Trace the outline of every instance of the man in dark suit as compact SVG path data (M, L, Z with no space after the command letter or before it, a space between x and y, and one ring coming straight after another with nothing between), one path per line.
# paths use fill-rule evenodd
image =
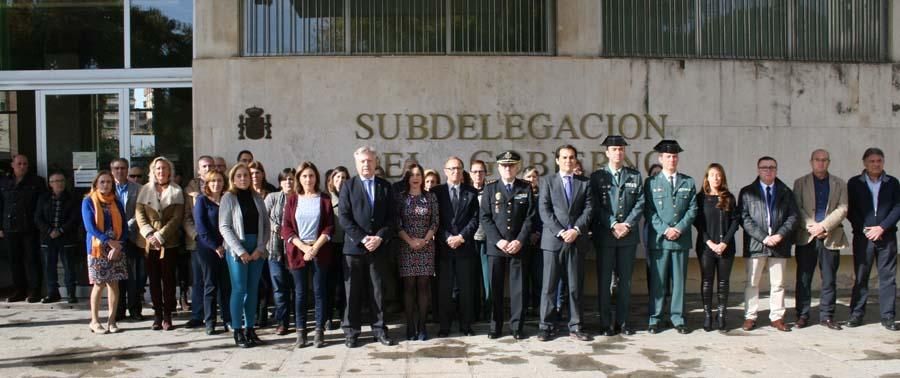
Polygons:
M884 153L879 148L869 148L864 152L863 161L865 168L863 173L850 179L848 183L848 219L852 225L853 233L852 247L855 277L850 306L851 312L850 317L846 325L853 328L862 325L868 294L868 281L873 264L877 267L879 280L879 298L881 321L882 326L891 331L896 331L895 316L897 249L897 223L900 218L900 184L896 178L884 173Z
M383 273L386 268L383 263L386 258L385 242L394 235L392 192L390 184L386 180L375 177L376 153L373 148L366 146L358 149L353 153L358 174L343 185L340 192L339 213L339 221L345 230L344 247L344 261L345 283L347 303L342 324L346 338L345 345L350 348L356 347L361 329L361 303L366 297L364 290L369 289L368 295L373 321L371 325L374 339L385 345L392 345L384 322L383 301Z
M630 303L632 274L637 246L640 241L638 229L644 206L643 181L639 171L625 166L625 148L628 144L623 136L608 136L602 144L607 148L606 153L609 163L592 174L590 184L595 200L592 219L593 227L593 241L597 256L598 289L601 331L607 336L613 336L621 332L627 335L634 335L634 330L627 325ZM610 316L612 312L610 287L614 270L619 279L616 292L615 323L611 321Z
M34 215L38 198L49 189L44 179L28 171L29 163L27 156L19 154L14 156L11 163L12 173L0 179L0 227L0 239L5 239L9 256L9 261L14 291L7 301L14 302L25 300L29 303L40 302L42 285L42 261L39 249L38 231L34 223Z
M530 232L535 209L533 194L529 183L516 178L519 170L520 155L512 151L507 151L497 156L497 164L501 179L485 186L482 199L480 216L486 236L486 244L490 267L491 292L495 293L492 303L491 327L488 336L491 340L500 337L502 331L503 315L503 303L502 296L505 291L505 275L509 269L510 299L510 328L515 339L526 339L523 329L523 290L524 280L523 257L524 247Z
M543 225L541 243L543 270L539 341L549 341L555 333L554 325L551 319L554 312L557 293L557 283L561 276L565 277L569 304L569 331L572 338L581 341L590 341L590 336L583 331L581 297L583 287L585 255L590 248L587 233L590 228L590 220L593 202L592 194L588 179L574 174L577 161L577 149L570 145L565 145L558 148L555 153L559 173L540 180L539 201L539 211Z
M464 166L461 159L454 156L446 161L444 167L447 182L432 189L438 199L440 219L439 228L436 238L438 242L439 318L440 322L439 337L447 337L453 317L456 312L452 302L452 296L455 282L458 287L459 315L459 328L461 333L467 336L474 335L471 325L475 317L475 307L480 269L480 259L473 236L479 225L478 217L479 213L478 192L471 186L464 184Z

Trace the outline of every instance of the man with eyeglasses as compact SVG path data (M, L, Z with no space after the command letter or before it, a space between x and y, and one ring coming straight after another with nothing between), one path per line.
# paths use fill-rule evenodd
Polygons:
M127 176L127 181L134 183L138 185L144 185L144 172L142 168L137 166L133 166L128 169Z
M741 210L742 225L744 230L743 255L745 259L747 280L745 292L745 320L742 326L743 331L752 331L756 326L759 297L759 283L764 271L768 271L770 287L770 310L769 317L772 327L783 332L789 332L790 328L783 319L785 313L784 300L784 282L783 277L787 262L790 257L794 233L798 224L797 208L793 192L777 176L777 160L768 156L763 156L757 161L758 178L740 190L738 206Z
M479 214L478 191L464 183L464 166L460 157L452 156L444 163L446 182L431 189L438 199L440 221L438 231L435 237L438 243L438 291L440 327L438 337L448 337L453 317L457 312L452 300L455 282L458 287L459 315L459 331L466 336L473 336L474 332L471 326L475 319L475 307L479 266L478 251L473 238L479 224Z
M692 240L692 225L699 209L695 200L696 188L694 178L678 172L679 153L683 151L676 140L662 140L653 148L659 155L658 159L663 169L656 175L648 178L644 184L645 208L645 217L651 225L648 229L650 300L650 311L648 333L655 334L660 332L667 283L671 278L672 286L670 309L670 319L678 334L686 334L690 332L686 326L684 316L684 295L688 256Z
M486 246L489 259L491 290L493 294L491 323L488 338L495 339L501 336L503 321L503 294L506 288L506 274L509 270L510 318L510 326L513 337L518 340L527 338L523 331L524 273L523 259L524 247L532 228L531 224L536 211L535 201L530 184L516 177L519 171L521 156L513 151L507 151L495 157L501 179L485 186L482 197L480 218L486 235Z
M136 239L138 235L137 224L135 217L137 198L141 185L131 180L130 174L135 167L129 168L129 161L123 158L116 158L110 162L110 170L114 179L115 190L117 198L124 207L129 238L125 245L125 259L128 278L120 282L117 316L124 317L127 309L132 320L140 321L144 319L142 315L142 298L144 291L145 278L144 259L143 251L136 246ZM141 177L141 173L135 176Z
M796 240L796 259L797 263L796 296L797 328L803 328L808 325L811 310L812 280L818 263L822 282L819 309L820 324L830 329L841 330L841 326L833 319L836 300L836 282L840 259L840 249L847 247L847 239L842 224L848 213L848 201L847 184L841 179L829 173L830 155L825 149L818 149L812 152L810 160L812 172L795 180L793 190L798 210L798 222Z
M849 328L862 325L868 296L868 282L873 265L877 267L879 282L879 298L881 325L889 331L896 331L897 327L895 321L897 249L897 223L900 218L900 182L894 177L887 174L884 169L884 152L878 148L868 148L863 155L864 172L848 180L848 217L853 229L853 239L852 244L855 281L853 286L850 307L850 317L846 324Z

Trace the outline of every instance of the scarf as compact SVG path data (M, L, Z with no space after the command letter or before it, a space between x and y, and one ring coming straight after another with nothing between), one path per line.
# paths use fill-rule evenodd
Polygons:
M102 205L107 205L112 218L113 236L113 240L120 240L122 233L122 228L123 222L116 199L115 193L104 195L97 191L91 191L90 196L94 209L94 222L98 229L105 233L105 217ZM100 239L96 237L92 237L92 241L91 256L95 258L101 258L103 250L103 244Z

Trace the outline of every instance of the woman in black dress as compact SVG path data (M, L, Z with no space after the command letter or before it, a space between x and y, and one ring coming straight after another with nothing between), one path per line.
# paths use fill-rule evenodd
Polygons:
M722 332L726 331L727 300L729 291L729 279L735 253L734 237L739 223L739 212L736 208L735 197L729 192L724 168L720 164L714 163L707 168L701 190L696 197L699 211L694 223L698 233L696 249L702 273L701 287L704 315L703 329L708 332L713 329L712 302L713 282L717 278L718 307L717 328Z

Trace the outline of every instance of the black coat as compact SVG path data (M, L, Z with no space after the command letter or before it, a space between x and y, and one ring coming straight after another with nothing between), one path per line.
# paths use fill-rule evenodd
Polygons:
M792 191L780 180L776 179L774 184L775 200L775 206L773 212L773 217L772 233L781 235L783 239L774 249L766 246L761 242L769 235L766 221L767 217L767 208L764 195L758 179L742 189L740 193L738 206L741 210L742 226L744 230L743 257L767 256L781 258L790 258L791 250L795 233L795 229L798 225L798 212Z
M532 231L532 224L536 211L536 202L530 184L517 178L513 184L512 193L507 193L503 183L499 180L486 185L483 191L481 206L481 222L486 235L487 255L521 258L526 250L529 235ZM495 246L501 239L508 241L518 240L523 247L516 255L509 255L499 249Z
M339 206L338 219L345 232L343 252L350 255L361 255L368 253L362 241L366 236L378 236L383 239L382 244L376 252L383 250L387 243L395 234L395 223L393 195L390 183L383 179L375 177L374 199L374 211L371 207L365 185L359 176L355 176L342 186L339 198Z
M885 231L883 238L889 239L896 237L898 219L900 219L900 182L894 177L883 173L879 194L877 212L873 207L872 195L867 185L865 172L852 178L848 181L848 214L847 219L851 222L854 236L864 236L864 227L881 226Z
M45 180L39 176L27 173L17 185L14 175L9 175L0 179L0 215L2 219L0 223L0 231L7 232L32 232L36 230L34 222L34 214L39 197L48 190Z
M79 227L82 223L81 210L81 200L76 198L67 190L62 192L58 200L61 202L60 224L57 230L62 232L62 235L55 240L64 243L64 245L75 245L78 241L78 231ZM34 223L39 231L42 244L43 244L55 239L50 239L50 232L54 230L52 223L54 218L54 203L56 200L52 197L52 193L48 191L43 193L39 199L34 216Z
M737 206L736 200L732 194L728 194L731 200L732 209L728 211L724 211L705 201L706 195L701 191L696 197L698 210L694 225L697 230L697 237L695 250L698 256L701 256L703 252L709 249L706 243L707 239L716 243L725 242L727 246L723 256L728 257L732 257L736 254L735 239L735 235L741 222L741 213ZM715 228L720 232L712 232Z
M457 254L476 255L478 251L473 237L479 225L479 214L478 191L469 185L463 184L459 185L459 207L454 213L450 195L450 189L448 184L441 184L430 191L436 195L439 206L440 223L436 236L439 254ZM446 243L447 238L460 234L466 240L458 249L451 249Z

